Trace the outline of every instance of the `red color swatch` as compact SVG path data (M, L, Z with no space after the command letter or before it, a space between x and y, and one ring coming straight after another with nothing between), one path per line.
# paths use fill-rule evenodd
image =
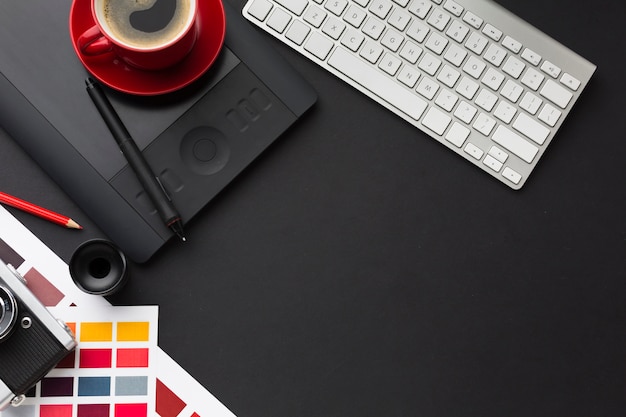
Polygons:
M119 348L121 349L117 349L117 361L116 363L118 368L126 368L145 367L149 366L149 348L123 349Z
M72 405L62 404L64 405L40 405L40 417L72 417Z
M27 286L40 301L40 302L46 306L55 306L66 296L40 273L36 269L32 268L23 276L29 284Z
M147 404L115 404L115 417L147 417Z
M79 404L77 411L77 417L109 417L109 408L110 408L109 404Z
M158 379L156 380L156 412L162 417L177 417L187 404L181 400L181 399Z
M79 364L80 368L111 368L112 364L112 349L80 349L80 355Z

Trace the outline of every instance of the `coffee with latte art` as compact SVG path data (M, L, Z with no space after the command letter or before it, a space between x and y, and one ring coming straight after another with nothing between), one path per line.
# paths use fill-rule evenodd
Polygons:
M181 32L185 31L192 16L191 0L102 0L103 14L110 34L121 42L136 48L145 49L157 48L178 38Z

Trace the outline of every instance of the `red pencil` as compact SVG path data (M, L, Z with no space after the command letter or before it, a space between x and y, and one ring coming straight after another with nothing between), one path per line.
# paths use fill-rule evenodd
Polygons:
M0 192L0 202L24 211L42 218L65 227L75 229L83 229L80 225L70 218L33 204L26 201L2 192Z

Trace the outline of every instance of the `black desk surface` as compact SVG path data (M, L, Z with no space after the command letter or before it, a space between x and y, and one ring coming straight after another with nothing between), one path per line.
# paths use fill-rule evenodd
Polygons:
M623 416L626 408L626 119L623 114L626 91L624 68L626 2L601 0L592 4L562 0L499 0L500 3L599 66L586 91L525 187L519 192L510 190L293 51L271 39L276 48L310 81L319 93L318 105L187 226L188 243L173 240L146 265L130 265L131 281L123 292L109 299L116 304L160 304L160 345L239 417L346 416L520 416ZM15 210L9 210L66 261L81 241L104 235L1 129L0 189L73 217L86 229L72 232ZM228 0L241 8L245 0Z

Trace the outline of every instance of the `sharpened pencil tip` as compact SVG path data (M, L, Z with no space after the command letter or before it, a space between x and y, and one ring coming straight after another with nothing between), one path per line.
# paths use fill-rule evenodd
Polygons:
M67 228L82 230L83 228L82 226L73 220L71 219L69 219L66 225Z

